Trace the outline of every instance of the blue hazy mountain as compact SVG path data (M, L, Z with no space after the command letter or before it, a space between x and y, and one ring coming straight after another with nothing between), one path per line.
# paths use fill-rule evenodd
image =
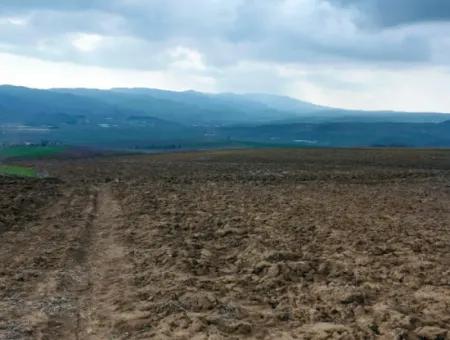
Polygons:
M247 99L255 101L263 104L271 108L284 111L291 112L319 112L324 111L332 109L331 108L314 104L296 99L290 97L260 93L253 93L244 95Z
M223 94L216 95L190 91L178 92L153 89L132 89L118 88L110 90L68 89L58 89L57 92L81 95L107 103L124 109L136 111L163 119L174 121L190 125L215 125L239 123L262 123L282 119L296 119L296 113L277 109L243 96Z
M450 146L450 115L441 113L427 113L349 110L325 107L287 97L264 94L241 94L225 93L213 94L190 91L181 92L142 88L116 88L109 90L87 89L55 89L43 90L4 85L0 87L0 143L36 142L43 139L72 144L99 145L110 147L136 147L143 148L163 146L224 145L243 142L249 143L331 146L367 146L371 145L398 146Z
M437 113L416 113L363 111L338 109L325 107L287 97L263 94L234 94L230 93L210 94L192 91L179 92L154 89L136 88L118 88L110 90L84 89L63 89L41 90L11 86L0 86L0 109L2 121L11 118L15 119L21 117L34 120L40 120L34 115L61 116L80 116L92 118L110 117L147 116L167 121L189 125L213 125L244 123L255 124L278 122L278 123L303 122L327 122L331 121L344 122L354 121L363 122L388 121L397 122L440 122L448 119L449 115Z

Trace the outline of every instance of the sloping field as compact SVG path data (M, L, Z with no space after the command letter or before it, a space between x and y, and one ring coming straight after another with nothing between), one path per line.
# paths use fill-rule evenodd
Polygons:
M36 165L58 179L0 178L0 339L448 339L450 332L450 150L250 150L169 154L164 155L36 161Z

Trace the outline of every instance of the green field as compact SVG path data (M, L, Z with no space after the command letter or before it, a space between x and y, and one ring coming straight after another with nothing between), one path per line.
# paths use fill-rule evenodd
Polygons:
M51 156L62 152L65 150L65 146L13 146L15 147L0 148L0 158L28 158L26 159L33 158L38 158Z
M9 165L0 165L0 175L18 176L25 177L36 177L37 173L35 169L30 167L19 166Z

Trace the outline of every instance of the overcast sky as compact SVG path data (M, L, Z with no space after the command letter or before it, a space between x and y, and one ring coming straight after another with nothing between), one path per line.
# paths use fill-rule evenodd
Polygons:
M44 88L53 87L152 87L179 90L191 89L212 92L263 92L287 95L325 105L349 108L450 112L450 0L0 0L0 83Z

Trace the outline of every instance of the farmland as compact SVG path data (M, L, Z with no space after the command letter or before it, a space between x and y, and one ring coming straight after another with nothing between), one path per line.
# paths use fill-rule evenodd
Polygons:
M36 172L33 168L21 166L7 165L0 165L0 175L18 176L27 177L34 177L38 174Z
M66 149L62 146L13 146L11 147L0 148L0 158L39 158L52 156L61 153Z
M0 252L0 339L276 339L444 339L450 335L450 150L373 149L249 149L165 154L34 160L33 165L51 175L45 179L0 177L0 235L3 242Z

